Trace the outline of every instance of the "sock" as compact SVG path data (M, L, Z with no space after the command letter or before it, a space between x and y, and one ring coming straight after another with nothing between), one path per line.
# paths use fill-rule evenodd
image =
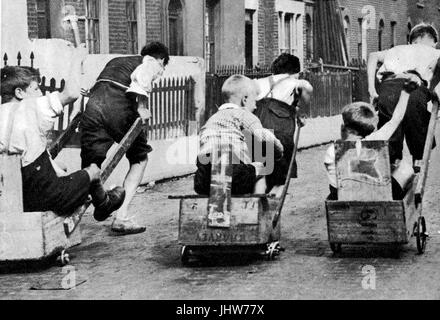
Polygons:
M95 207L99 207L105 203L108 197L103 185L100 180L97 182L93 182L90 187L90 193L92 198L92 202Z

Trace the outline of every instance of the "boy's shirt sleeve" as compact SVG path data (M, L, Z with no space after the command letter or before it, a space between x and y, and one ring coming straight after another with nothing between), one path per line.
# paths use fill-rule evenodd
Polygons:
M146 56L143 61L141 65L139 65L131 75L131 82L130 87L126 90L129 92L144 96L149 97L152 90L152 84L161 70L159 63L152 57Z
M274 144L275 148L280 152L284 152L284 148L280 141L279 141L271 131L263 127L260 120L253 114L249 112L244 112L243 120L243 124L244 128L254 135L258 140L263 141Z
M58 92L54 92L41 97L35 99L24 100L28 107L34 109L37 116L37 124L41 132L46 135L50 131L52 130L55 122L55 119L62 114L64 109L61 103Z

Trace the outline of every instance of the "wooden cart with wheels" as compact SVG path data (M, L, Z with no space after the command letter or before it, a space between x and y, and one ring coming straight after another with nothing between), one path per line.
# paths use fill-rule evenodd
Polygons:
M168 198L180 200L179 221L179 231L178 242L182 246L181 255L181 261L185 265L193 258L203 256L209 253L219 253L223 254L238 253L256 253L270 260L275 259L283 249L280 244L281 228L280 230L281 213L289 185L297 150L301 127L303 123L297 118L298 124L295 140L295 147L282 195L279 199L265 195L255 195L231 196L232 170L232 153L229 147L225 148L217 158L212 160L210 196L189 195L183 196L172 196Z
M416 165L416 174L412 182L408 187L404 199L396 201L392 197L390 161L389 160L388 141L339 141L335 142L336 164L336 172L338 188L338 201L326 201L328 236L331 249L335 253L341 252L342 245L391 245L395 246L407 244L412 236L416 238L417 251L421 254L425 252L427 236L426 222L422 212L422 205L438 113L438 102L434 101L422 162Z

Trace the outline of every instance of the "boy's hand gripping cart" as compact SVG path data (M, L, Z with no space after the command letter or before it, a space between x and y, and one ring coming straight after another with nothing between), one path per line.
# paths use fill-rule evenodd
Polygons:
M376 245L392 245L396 247L408 243L411 237L415 237L418 251L421 255L425 251L427 236L425 219L422 213L422 205L439 108L439 103L436 99L433 104L427 137L424 150L424 154L420 169L408 187L404 199L399 201L393 201L391 186L391 174L387 141L360 141L356 142L344 141L339 141L335 143L337 181L338 185L338 201L326 201L326 207L329 242L333 253L340 253L342 244L357 245L371 244Z
M280 244L280 219L283 206L287 193L299 143L300 129L304 125L298 116L296 120L298 124L295 139L295 146L282 195L279 199L258 194L239 196L231 196L232 170L232 153L229 146L222 150L217 160L212 160L210 197L196 195L180 196L170 196L169 199L180 199L179 222L179 243L182 247L181 252L181 260L184 265L188 264L191 257L201 257L209 253L258 253L272 260L282 251Z

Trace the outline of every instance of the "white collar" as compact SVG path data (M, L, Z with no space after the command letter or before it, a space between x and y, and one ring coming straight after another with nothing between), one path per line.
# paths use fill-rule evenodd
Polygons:
M237 105L232 103L227 103L223 104L223 105L219 107L219 111L225 110L228 109L239 109L241 108Z

